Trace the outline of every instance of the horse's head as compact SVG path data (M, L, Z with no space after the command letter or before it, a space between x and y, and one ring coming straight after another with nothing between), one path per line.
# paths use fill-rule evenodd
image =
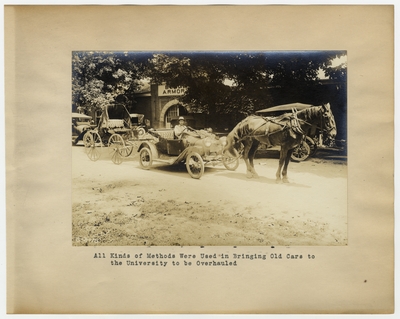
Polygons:
M235 156L235 150L238 151L241 149L242 145L241 141L242 137L242 131L243 121L246 121L244 120L240 122L239 122L226 137L226 139L224 145L224 152L227 151L233 156Z
M237 139L234 131L232 131L223 139L224 151L224 152L227 151L232 155L234 156L235 154L235 149L238 150L240 146L240 142Z
M325 103L321 105L322 116L323 134L327 144L330 145L334 144L335 139L337 132L334 116L331 110L330 105L329 103Z

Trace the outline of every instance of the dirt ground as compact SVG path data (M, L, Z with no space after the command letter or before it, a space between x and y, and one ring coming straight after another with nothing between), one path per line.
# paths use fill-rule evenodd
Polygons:
M132 246L246 246L347 245L347 162L343 160L333 160L322 157L310 159L300 163L290 162L288 172L290 184L275 183L275 174L278 164L277 156L255 159L255 167L260 179L247 179L243 159L236 171L228 171L222 166L206 167L204 175L199 180L191 178L184 166L159 164L149 170L140 169L136 152L119 165L112 164L108 148L103 148L101 158L94 162L87 157L82 146L72 146L72 235L73 245Z

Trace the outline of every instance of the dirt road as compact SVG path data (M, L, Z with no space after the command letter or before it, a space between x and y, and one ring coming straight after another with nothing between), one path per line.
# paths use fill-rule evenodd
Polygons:
M76 146L72 148L72 231L73 245L137 246L169 246L173 245L186 246L250 246L291 245L347 245L347 168L346 161L332 161L313 159L299 163L290 162L288 172L290 184L276 184L275 173L278 163L276 158L260 158L255 160L256 170L261 177L258 179L246 179L245 166L242 160L236 171L228 171L223 166L207 167L202 178L197 180L190 177L184 166L166 166L161 164L149 170L140 169L137 156L131 156L120 165L112 164L107 148L103 149L101 158L95 162L90 161L86 155L83 147Z

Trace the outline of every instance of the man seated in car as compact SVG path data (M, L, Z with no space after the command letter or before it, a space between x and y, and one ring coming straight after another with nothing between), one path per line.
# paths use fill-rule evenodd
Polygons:
M214 139L218 139L218 137L217 137L213 134L211 129L198 130L194 130L194 129L185 125L184 124L185 120L183 117L179 117L179 124L177 124L174 128L174 135L179 139L185 140L184 141L186 145L195 145L202 139L207 138L205 137L210 137Z
M179 139L183 139L188 137L189 136L197 138L200 138L200 135L192 129L188 128L184 123L185 121L183 116L179 117L179 122L174 128L174 132L175 136Z

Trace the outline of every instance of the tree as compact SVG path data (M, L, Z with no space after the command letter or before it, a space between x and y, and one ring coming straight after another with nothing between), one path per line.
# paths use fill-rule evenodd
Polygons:
M345 51L286 51L284 52L176 52L155 54L149 62L147 74L153 82L158 84L165 83L173 87L183 86L187 88L186 93L181 99L183 103L189 105L192 110L208 113L212 116L219 114L239 114L243 117L259 109L274 105L274 89L278 88L280 92L284 91L288 101L294 98L302 99L311 87L319 86L318 72L322 69L327 75L334 76L338 70L334 71L330 66L333 59L345 54Z
M210 119L228 118L235 122L256 111L270 106L298 101L309 103L320 103L323 98L320 88L319 71L323 70L328 77L340 86L339 92L346 92L347 70L346 65L333 67L332 62L335 58L345 55L346 51L289 51L203 52L73 52L72 61L72 92L73 108L84 107L88 113L114 102L117 96L125 95L130 102L134 104L135 94L143 78L148 78L152 83L159 84L164 83L172 87L186 87L185 95L179 99L194 112L208 113Z
M143 72L143 63L149 58L139 55L134 59L126 52L104 52L80 51L78 52L73 52L72 59L72 100L73 108L82 107L89 113L96 109L100 109L109 104L114 102L117 96L124 95L133 96L133 92L139 88Z

